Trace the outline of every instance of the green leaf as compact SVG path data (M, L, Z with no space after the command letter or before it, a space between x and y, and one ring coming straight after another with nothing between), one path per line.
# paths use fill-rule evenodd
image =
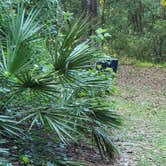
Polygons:
M15 17L14 15L12 16L10 21L9 22L9 30L7 36L8 36L7 40L7 44L6 49L7 51L3 61L3 65L6 70L12 74L15 74L24 68L29 62L32 55L30 44L36 41L37 40L36 36L37 32L41 29L41 27L35 20L39 12L35 10L31 10L28 16L26 16L25 11L26 10L18 8L18 12Z
M104 29L100 28L96 30L97 35L98 34L102 34L108 31L106 30L108 29Z

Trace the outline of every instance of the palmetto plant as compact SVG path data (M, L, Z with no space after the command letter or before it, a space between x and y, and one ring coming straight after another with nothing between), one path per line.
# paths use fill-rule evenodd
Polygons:
M12 118L8 116L0 115L0 135L8 136L10 135L14 135L19 136L19 135L21 131L18 127L14 126L18 123L16 121L12 120Z
M46 137L51 134L56 142L68 143L72 140L77 142L79 137L89 138L90 134L93 141L94 141L103 157L108 157L112 158L117 151L111 140L107 134L107 130L118 127L121 123L121 119L114 111L110 110L110 105L103 102L102 98L95 95L94 91L105 86L111 86L112 82L111 78L94 70L94 62L100 53L88 40L84 41L89 26L88 19L80 19L74 23L72 27L62 32L55 39L55 37L44 39L40 37L40 31L42 27L36 21L38 12L33 10L27 15L26 11L19 7L18 10L9 20L9 27L6 32L6 36L2 42L2 52L0 56L1 63L0 68L0 76L2 79L0 86L8 89L7 97L3 107L4 109L0 116L0 135L4 131L6 133L15 134L21 131L15 126L19 126L24 131L24 135L31 135L32 139L34 136L32 130L41 130ZM38 55L38 47L43 42L47 42L44 51L41 55ZM9 107L11 111L10 115L17 119L17 122L8 117L6 111ZM43 59L45 62L44 66L48 69L46 70L42 70L43 66L40 64L39 59ZM86 95L81 96L82 90Z
M9 20L9 28L7 34L6 33L7 38L6 57L4 63L3 63L6 70L12 74L17 72L22 69L21 68L25 66L28 61L30 61L30 60L32 56L31 48L30 48L32 43L36 41L35 34L40 30L41 26L39 26L39 24L35 22L34 21L38 12L34 10L35 11L32 10L29 14L27 18L25 15L25 10L21 9L18 9L18 13L14 16L11 17L11 20Z

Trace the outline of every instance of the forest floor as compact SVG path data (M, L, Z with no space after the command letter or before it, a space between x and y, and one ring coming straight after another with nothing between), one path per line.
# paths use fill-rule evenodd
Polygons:
M166 68L157 68L153 67L149 68L143 67L136 67L128 65L123 65L125 66L121 66L117 74L118 78L118 89L119 93L115 97L114 99L117 103L117 109L118 113L124 117L124 123L122 127L116 134L115 143L118 145L121 152L120 155L120 159L117 159L117 162L113 164L103 164L99 162L88 164L90 166L166 166Z
M157 68L153 67L149 68L145 68L129 66L121 66L118 73L118 87L121 94L116 96L117 105L117 109L120 114L124 117L124 125L120 131L118 131L117 138L121 152L121 159L114 165L125 166L166 166L166 68Z

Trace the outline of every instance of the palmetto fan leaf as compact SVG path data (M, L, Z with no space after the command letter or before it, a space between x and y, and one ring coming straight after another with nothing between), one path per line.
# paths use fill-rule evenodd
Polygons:
M6 56L5 62L7 70L8 71L12 74L16 73L17 72L23 68L27 62L31 59L32 55L30 44L32 44L32 42L36 41L36 34L41 28L41 27L35 20L38 13L38 11L34 10L31 11L28 16L26 16L25 11L25 10L18 8L18 12L15 17L14 14L11 19L11 21L9 21L9 28L7 36L8 36L7 41L7 48L4 50L7 50L6 54L5 58Z
M14 44L18 45L24 42L28 42L28 41L32 42L35 39L34 36L40 29L42 27L35 21L37 14L38 16L38 11L34 10L31 10L27 17L24 9L22 9L18 8L18 14L17 12L16 17L13 17L9 25L9 38L11 43Z
M7 50L5 62L4 64L6 63L5 69L10 73L13 74L15 74L23 69L24 69L25 66L28 62L29 55L31 55L30 48L27 44L22 44L18 47L20 48L12 48L12 46L8 45L7 48Z
M55 70L57 70L61 72L63 74L68 74L68 72L72 70L76 70L84 68L90 67L90 61L95 57L93 56L96 52L96 50L90 46L89 45L88 43L84 42L75 47L70 53L66 52L62 52L60 49L59 53L58 51L54 57L53 55L54 66Z
M95 142L100 153L103 158L105 157L109 157L107 158L111 159L115 158L116 154L117 156L119 152L118 151L111 139L108 135L108 134L104 132L101 128L93 128L92 136L94 141L95 141Z
M25 121L30 120L31 122L29 129L30 129L38 123L45 128L50 130L53 131L54 131L55 135L57 135L60 140L65 143L67 142L68 138L73 139L74 139L71 133L79 134L79 132L75 129L73 127L75 122L73 119L77 118L68 110L70 108L68 107L60 107L56 106L56 105L53 107L51 106L43 108L37 107L39 108L34 108L33 110L28 112L29 113L23 113L26 115L25 118L22 119L21 122ZM57 107L57 109L55 108Z
M67 69L72 70L80 69L83 68L90 67L90 65L89 65L92 59L94 59L94 56L96 52L96 49L95 49L88 44L89 43L83 42L85 43L82 43L75 47L73 51L71 53L66 60L67 65Z
M21 128L20 130L17 126L16 128L17 122L12 119L12 118L8 116L0 115L0 135L4 135L7 136L12 135L19 136L21 132Z
M5 142L6 144L6 140L0 139L0 166L1 165L5 164L6 159L5 161L4 156L8 155L7 156L9 155L9 149L7 148L1 147L1 144L2 146Z
M79 21L75 21L70 28L65 30L65 36L63 41L60 45L62 50L65 49L64 51L68 51L69 52L73 50L78 44L79 41L80 43L80 39L88 32L90 26L89 19L88 17L84 18L81 17L77 20Z
M84 36L88 30L88 28L89 24L87 19L80 20L80 19L76 22L75 22L73 26L65 32L64 39L61 40L56 42L54 47L52 49L55 51L50 51L53 61L54 69L62 74L66 74L66 75L73 70L76 70L84 68L90 67L90 63L94 57L95 53L96 55L96 49L87 42L83 41Z
M113 110L110 110L110 106L111 107L109 103L104 101L103 99L99 98L98 99L96 98L94 102L93 98L91 102L90 102L93 112L90 116L90 117L102 126L107 126L109 128L119 128L122 124L122 120L120 116Z
M52 96L57 97L59 93L60 93L58 89L59 83L55 81L52 77L52 75L42 75L34 76L31 71L27 71L23 73L21 73L15 77L18 79L18 80L16 84L13 86L17 89L16 90L21 92L27 90L25 89L30 89L32 93L33 92L48 96Z

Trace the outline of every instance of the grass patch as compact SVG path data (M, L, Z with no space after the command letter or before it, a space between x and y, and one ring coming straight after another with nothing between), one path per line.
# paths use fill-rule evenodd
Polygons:
M166 63L160 64L156 64L149 62L138 62L140 61L136 62L135 66L140 67L152 67L165 68L166 67Z
M147 62L143 61L145 62L140 61L135 58L124 57L119 59L121 65L133 65L137 67L144 67L148 68L153 67L162 68L166 68L166 63L160 63L156 64L158 63Z

